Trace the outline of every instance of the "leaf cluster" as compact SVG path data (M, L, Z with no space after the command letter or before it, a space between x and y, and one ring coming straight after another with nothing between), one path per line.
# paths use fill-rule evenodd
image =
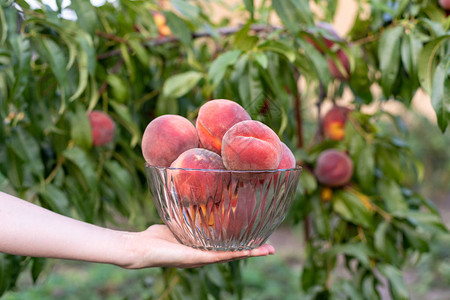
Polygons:
M286 223L295 224L305 220L314 224L299 285L310 299L381 298L376 288L382 277L388 280L393 299L408 298L400 270L414 253L425 253L436 234L447 233L434 206L413 189L421 181L422 168L404 139L404 125L398 117L379 111L373 115L361 114L361 108L369 104L378 104L391 99L408 106L419 88L430 94L441 131L446 131L450 117L450 50L449 19L435 1L359 1L359 11L370 8L369 16L358 15L347 37L339 39L317 25L318 18L306 0L263 1L258 4L251 0L245 0L231 11L243 16L243 24L227 28L228 20L213 21L210 2L171 0L171 9L158 6L158 1L126 0L94 6L87 0L74 1L66 8L58 0L56 10L42 3L34 9L25 1L0 0L0 189L62 214L99 224L118 224L139 230L158 220L145 180L144 163L139 145L145 126L156 116L169 113L182 115L194 120L201 105L207 100L217 98L232 99L244 106L254 119L269 124L295 153L304 168L297 195ZM220 298L232 295L242 298L244 294L238 263L189 271L163 270L163 295L196 299ZM310 123L318 123L322 104L340 99L347 90L351 93L353 113L345 130L345 139L341 141L325 141L307 136ZM320 152L329 148L337 148L348 152L355 165L355 173L349 186L329 190L319 184L311 171ZM30 266L34 281L44 266L44 260L0 255L0 294L14 286L20 272ZM102 147L93 147L88 115L93 110L101 110L109 114L117 124L114 142ZM340 72L346 73L345 67L338 57L339 50L349 57L350 69L347 81L332 78L328 62L333 61ZM332 20L337 10L336 1L315 1L324 22ZM171 36L161 36L153 17L156 12L162 13L171 32ZM393 132L384 130L378 123L387 116L399 130ZM320 52L310 41L325 47L324 38L333 41L335 45ZM73 21L60 17L68 10L76 17ZM282 26L268 22L275 15L279 18Z

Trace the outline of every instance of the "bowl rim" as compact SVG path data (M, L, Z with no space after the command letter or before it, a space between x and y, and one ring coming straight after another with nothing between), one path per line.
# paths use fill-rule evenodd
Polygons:
M275 173L291 171L302 171L303 167L296 165L297 166L293 168L283 169L276 169L254 170L240 170L218 169L205 169L183 168L167 167L157 166L153 166L146 162L144 165L146 169L170 170L176 171L177 170L189 171L204 172L230 173Z

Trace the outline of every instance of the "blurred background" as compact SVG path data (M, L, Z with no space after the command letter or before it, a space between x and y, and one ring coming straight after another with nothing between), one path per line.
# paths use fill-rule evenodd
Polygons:
M309 246L305 240L304 214L290 215L268 241L278 250L275 256L249 259L234 267L240 269L239 281L226 277L228 267L208 267L180 272L167 269L123 270L113 266L54 260L48 261L34 284L32 272L21 272L14 290L6 292L0 299L179 299L169 293L178 283L197 288L190 278L209 278L216 286L239 285L245 288L244 294L232 293L217 296L210 294L201 299L299 299L329 299L325 298L309 298L301 284ZM217 54L200 58L198 53L191 53L184 43L180 48L168 46L159 50L149 47L148 54L159 58L151 61L149 69L142 71L142 78L152 82L137 92L128 89L132 84L133 71L139 76L139 67L130 72L131 66L141 59L134 56L120 63L118 74L110 73L119 64L111 59L105 67L97 65L97 69L88 75L92 82L97 81L97 87L89 85L83 93L82 108L68 105L70 112L77 116L94 107L110 111L121 127L120 139L115 146L94 153L106 161L112 157L127 166L141 163L137 137L151 118L162 113L171 113L174 106L179 114L193 116L206 95L210 98L221 92L209 92L210 86L202 82L202 90L194 90L162 101L158 94L168 78L179 70L173 66L182 61L184 71L194 69L200 72L209 69L204 65L217 58ZM369 86L374 100L356 104L354 86L330 81L330 88L319 117L317 110L317 82L304 77L295 82L303 96L302 109L305 144L313 143L318 129L317 119L334 105L355 107L363 114L371 115L381 111L399 117L401 125L407 128L400 136L421 166L422 181L410 184L408 188L428 199L437 207L443 223L450 229L450 131L440 131L430 96L419 88L407 103L383 96L383 85ZM411 299L448 300L450 293L450 238L447 232L435 235L424 253L411 251L411 259L406 260L402 270L406 289ZM124 195L105 185L114 185L116 178L111 175L111 182L99 185L105 204L92 204L96 211L90 215L88 205L75 205L75 215L91 222L99 222L111 227L126 229L146 228L149 219L157 223L158 219L145 184L141 182L135 193L125 194L123 203L117 199ZM338 0L333 5L333 1L310 1L309 6L316 19L326 20L333 24L338 34L349 41L355 33L355 20L364 15L370 15L370 4L386 12L398 1L364 1ZM120 27L128 21L123 15L129 13L139 21L150 18L155 11L174 11L173 3L180 5L179 1L154 1L146 7L141 0L135 2L150 10L141 16L135 11L123 11L118 8L134 1L106 1L96 0L91 2L95 7L103 8L98 27L102 30L117 26L110 31L120 37L133 38L135 33L122 33ZM242 0L200 1L206 11L213 12L207 22L224 28L247 24L249 14ZM48 20L57 16L77 21L77 13L69 1L30 1L31 9L44 10ZM284 134L291 146L296 146L294 113L287 113L287 128ZM377 133L390 134L399 131L388 119L376 119ZM261 11L258 16L264 16L265 23L280 26L286 23L278 14ZM384 284L377 287L382 299L405 299L391 292L385 279ZM95 49L99 53L121 49L113 38ZM47 37L59 31L43 23L32 29ZM349 276L344 262L337 259L336 274L345 278ZM298 160L313 161L317 155L300 151L295 153ZM91 89L97 91L102 82L108 83L101 96L92 102ZM183 17L191 30L210 28L197 25L188 15ZM438 7L437 1L417 1L424 10ZM126 169L113 164L106 164L105 173L122 172ZM218 46L219 52L232 47L233 39ZM302 209L303 196L299 196L292 209ZM260 0L252 2L255 7L264 7L269 1ZM44 63L36 71L51 76ZM67 119L64 125L55 121L55 126L70 131ZM13 187L24 196L31 195L30 190ZM135 214L141 210L141 204L146 210L146 215L141 219ZM75 140L75 144L81 141L72 131L68 139ZM42 204L51 208L61 208L57 202L54 207L43 199ZM273 119L273 127L281 128L282 121ZM142 102L135 106L126 100L134 98ZM7 107L11 109L19 100L13 98ZM405 15L397 14L398 21L391 24L400 24ZM117 14L117 24L107 12ZM138 178L140 169L129 171ZM83 151L89 152L90 146L81 145ZM56 180L64 181L70 175L62 176ZM8 165L3 161L2 175ZM388 23L377 29L383 32ZM50 10L59 11L59 14L51 15ZM77 165L77 159L73 159L70 164ZM122 107L129 107L131 112L125 111ZM208 52L204 46L199 52ZM288 103L287 111L294 108ZM139 34L147 34L143 28ZM57 115L55 107L51 114ZM77 77L75 72L68 77ZM137 201L129 200L136 196ZM154 291L166 291L158 294ZM325 143L323 147L331 147ZM44 8L43 3L50 7Z

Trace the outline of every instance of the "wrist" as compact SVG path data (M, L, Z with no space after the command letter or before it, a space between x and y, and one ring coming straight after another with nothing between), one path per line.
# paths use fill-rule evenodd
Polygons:
M120 232L120 238L119 238L122 251L117 258L117 261L112 263L118 266L127 269L138 269L143 267L144 257L145 253L142 249L142 243L139 242L139 232Z

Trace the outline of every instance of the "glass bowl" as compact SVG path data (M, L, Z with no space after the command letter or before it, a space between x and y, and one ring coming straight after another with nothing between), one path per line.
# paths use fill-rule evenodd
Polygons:
M260 171L244 171L188 169L156 167L145 164L146 175L152 196L160 217L180 243L196 248L220 251L232 251L255 248L261 246L281 223L286 216L294 196L298 184L301 171L301 167L287 169Z

